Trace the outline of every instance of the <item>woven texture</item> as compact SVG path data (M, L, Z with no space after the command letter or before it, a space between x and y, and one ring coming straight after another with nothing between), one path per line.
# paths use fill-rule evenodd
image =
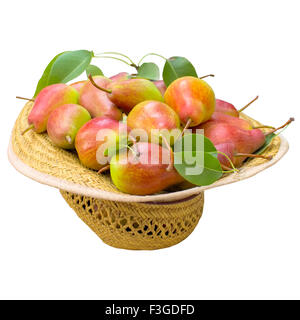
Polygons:
M203 210L204 198L203 193L185 200L171 203L160 204L150 203L138 203L118 202L96 199L66 192L61 190L60 192L66 201L82 220L108 245L118 248L136 250L151 250L169 247L180 242L189 236L196 226L202 214Z

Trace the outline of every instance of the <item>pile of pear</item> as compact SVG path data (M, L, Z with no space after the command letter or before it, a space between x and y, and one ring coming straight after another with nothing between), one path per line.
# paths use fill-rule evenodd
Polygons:
M240 113L232 104L215 98L214 92L207 82L201 79L189 76L180 78L171 83L167 89L162 80L154 81L138 78L133 78L125 71L109 78L102 76L90 76L88 80L81 81L68 85L60 83L48 86L41 90L37 96L28 117L29 129L33 129L37 133L47 132L54 145L69 150L76 149L80 161L84 166L102 173L109 169L113 183L122 192L137 195L146 195L158 193L185 180L179 175L172 164L173 154L170 145L165 145L161 139L154 141L131 140L131 147L123 149L110 157L105 154L105 150L99 151L105 140L97 138L98 131L108 128L110 133L105 142L113 144L126 140L131 129L143 129L150 135L152 129L167 130L187 128L196 129L204 129L204 133L213 143L218 151L223 152L218 155L222 167L232 169L232 164L236 167L242 166L244 160L265 144L265 133L258 128L253 128L249 122L240 118ZM142 160L151 159L151 152L160 153L159 162L152 164ZM170 163L162 163L163 156L169 157ZM126 157L133 160L137 158L142 161L121 161Z

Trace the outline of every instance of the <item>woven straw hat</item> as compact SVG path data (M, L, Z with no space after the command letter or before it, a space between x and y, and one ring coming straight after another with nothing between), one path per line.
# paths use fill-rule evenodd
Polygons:
M281 159L288 150L288 142L281 136L275 138L263 155L274 156L270 161L257 158L249 160L245 163L238 173L229 174L209 186L187 188L186 183L159 194L144 196L136 196L122 193L113 185L109 174L100 174L81 165L75 152L67 151L54 146L46 134L37 134L32 130L22 136L21 132L28 127L27 117L34 103L30 102L25 105L17 119L11 135L8 151L8 156L11 163L17 170L26 176L41 183L60 189L64 198L80 217L86 223L107 243L116 247L130 249L156 249L170 246L183 240L192 232L201 216L203 207L203 192L209 189L246 179L273 165ZM243 118L249 120L253 125L258 126L258 122L242 114Z

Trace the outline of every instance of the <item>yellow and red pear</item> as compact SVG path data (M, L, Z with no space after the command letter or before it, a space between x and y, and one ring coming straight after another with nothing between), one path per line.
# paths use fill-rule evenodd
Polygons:
M50 114L47 125L47 132L50 138L55 145L62 148L67 149L74 149L74 144L75 138L78 131L83 125L91 119L89 112L81 106L77 104L66 104L56 109Z
M188 76L179 78L170 84L165 93L164 97L165 101L179 116L182 123L186 125L187 124L192 127L196 126L210 119L215 110L215 95L213 89L203 80L195 77Z
M47 122L50 115L52 111L61 106L65 104L72 103L78 103L79 94L74 88L65 84L59 83L61 84L54 84L46 87L41 90L34 101L34 105L28 117L28 122L31 126L37 133L41 133L47 130Z
M132 109L128 115L127 120L128 126L132 129L143 129L147 134L149 142L152 135L164 135L171 134L173 129L178 129L177 135L180 130L180 120L178 116L174 110L166 104L162 102L150 100L149 101L145 101L138 104ZM160 141L160 137L153 136L157 139L157 142ZM157 132L152 130L164 130L165 131ZM173 143L170 138L170 143Z
M119 73L114 75L110 77L110 80L115 81L121 81L130 79L130 74L126 72L121 72Z
M217 123L227 123L227 124L235 126L245 130L249 130L253 129L252 125L246 120L239 118L227 115L227 114L219 112L214 112L210 120L209 120L204 123L200 124L200 125L193 128L193 130L196 129L207 129L208 127L213 125Z
M88 110L92 117L92 118L99 117L107 117L116 120L120 120L122 116L121 112L118 108L108 97L106 93L96 88L91 82L92 81L87 81L81 89L80 97L78 103ZM105 77L101 76L94 76L93 81L99 86L105 88L113 81Z
M234 105L226 101L220 99L216 99L216 103L215 112L218 113L226 114L226 115L238 118L240 116L240 112L246 109L247 108L260 97L257 96L253 99L242 108L238 110L236 109Z
M230 157L234 165L237 167L241 166L243 162L248 156L253 154L257 150L264 145L265 141L265 134L259 129L245 130L238 127L229 124L224 122L216 122L204 129L204 135L212 141L215 146L217 150L226 153ZM221 163L229 167L230 165L225 156L219 155L219 159Z
M173 157L170 150L161 146L160 145L146 142L140 142L133 145L130 150L125 149L118 154L112 157L110 164L110 171L112 180L116 187L122 192L137 195L147 195L157 193L171 186L182 182L183 178L179 175L172 165Z
M81 127L76 136L75 141L75 147L79 157L81 163L87 167L95 170L99 170L107 165L107 158L104 154L105 150L100 153L101 150L99 149L105 142L107 149L111 146L117 145L120 140L127 137L128 128L125 124L113 119L104 117L99 117L91 120L86 123ZM101 136L101 132L103 132L105 136Z
M216 112L217 112L228 115L234 117L239 117L239 111L235 108L233 104L230 103L220 99L216 99L215 113Z
M113 103L123 110L124 112L129 113L134 106L141 102L148 100L163 101L163 98L160 92L154 84L154 83L146 79L136 78L137 79L132 79L117 81L112 81L104 87L94 82L94 86L100 91L106 92L108 97L111 101ZM91 81L94 80L90 78Z
M87 82L87 80L81 80L83 81L78 81L71 84L69 85L71 86L77 90L80 95L81 91L81 90L83 87Z

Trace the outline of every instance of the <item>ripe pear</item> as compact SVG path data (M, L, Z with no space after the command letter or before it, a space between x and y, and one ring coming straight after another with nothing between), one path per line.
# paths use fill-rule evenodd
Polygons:
M92 118L99 117L108 117L115 120L120 120L122 116L121 111L117 107L108 97L106 93L102 91L97 89L90 81L87 81L82 88L80 93L79 104L88 110ZM93 76L93 81L99 86L106 88L108 84L112 82L111 80L105 77L101 76Z
M157 88L158 88L162 95L163 97L165 93L167 88L163 80L156 80L158 81L153 81L153 82Z
M110 171L112 180L116 187L122 192L137 195L147 195L157 193L171 186L182 182L183 178L176 171L173 166L170 168L170 162L172 165L173 157L169 150L157 144L144 142L140 142L133 145L132 149L122 151L118 154L112 157L110 164ZM151 160L155 159L151 164ZM163 161L163 159L167 160L169 161Z
M151 134L156 138L156 142L160 141L159 132L155 132L151 130L157 129L160 130L165 129L168 131L160 132L164 135L167 135L167 133L171 133L171 130L178 129L177 135L180 133L180 121L179 117L173 109L164 103L157 101L149 100L140 103L135 106L130 112L127 118L127 122L128 126L132 129L141 129L145 130L148 136L148 141L150 141ZM170 139L170 144L174 144L174 137Z
M106 92L109 99L126 113L130 112L133 107L139 103L148 100L163 101L163 98L160 92L155 85L150 80L144 79L139 78L137 79L131 79L119 81L113 81L109 83L106 87L96 84L96 87L101 90Z
M205 81L195 77L188 76L179 78L170 84L166 91L164 96L165 102L177 112L182 123L188 126L194 127L210 119L215 110L215 95L212 89Z
M116 144L118 145L119 141L127 140L127 134L128 130L127 125L123 123L116 120L104 117L99 117L91 120L86 123L81 127L76 136L75 141L75 147L79 157L81 163L87 167L95 170L99 170L105 166L106 166L109 161L109 157L106 157L104 153L106 149Z
M265 142L265 134L259 129L245 130L238 127L229 124L224 122L215 122L214 124L207 127L204 131L204 135L212 141L215 146L217 150L226 153L230 157L234 165L237 167L241 166L243 162L247 157L252 156L255 151L262 147ZM220 162L230 168L230 164L226 158L222 155L218 155Z
M230 103L220 99L216 99L215 113L216 112L217 112L228 115L234 117L239 117L239 111L235 108L233 104Z
M216 112L228 115L233 117L237 117L237 119L240 115L240 112L244 111L247 108L260 97L257 96L253 99L243 107L241 109L237 110L234 106L234 105L230 103L220 99L216 99L216 103L215 112Z
M83 81L79 81L71 84L69 85L71 86L77 90L80 95L81 91L81 90L86 83L88 81L84 80Z
M224 113L218 112L214 112L210 120L206 122L199 125L199 126L192 128L199 129L206 129L210 126L215 125L213 124L223 122L240 128L245 130L249 130L253 129L252 125L246 120L245 120L241 118L231 116Z
M77 104L66 104L56 109L50 114L47 125L47 131L50 138L55 145L62 148L67 149L73 149L74 145L75 137L79 129L87 122L91 120L91 116L87 110L81 106Z
M47 130L47 122L50 115L52 111L61 106L65 104L72 103L78 103L79 94L74 88L65 84L60 83L51 85L44 88L40 91L35 100L34 105L28 117L28 122L31 126L27 129L24 132L31 128L33 128L37 133L41 133Z
M130 79L130 74L126 72L123 72L119 73L115 75L110 77L110 80L115 81L121 81Z

